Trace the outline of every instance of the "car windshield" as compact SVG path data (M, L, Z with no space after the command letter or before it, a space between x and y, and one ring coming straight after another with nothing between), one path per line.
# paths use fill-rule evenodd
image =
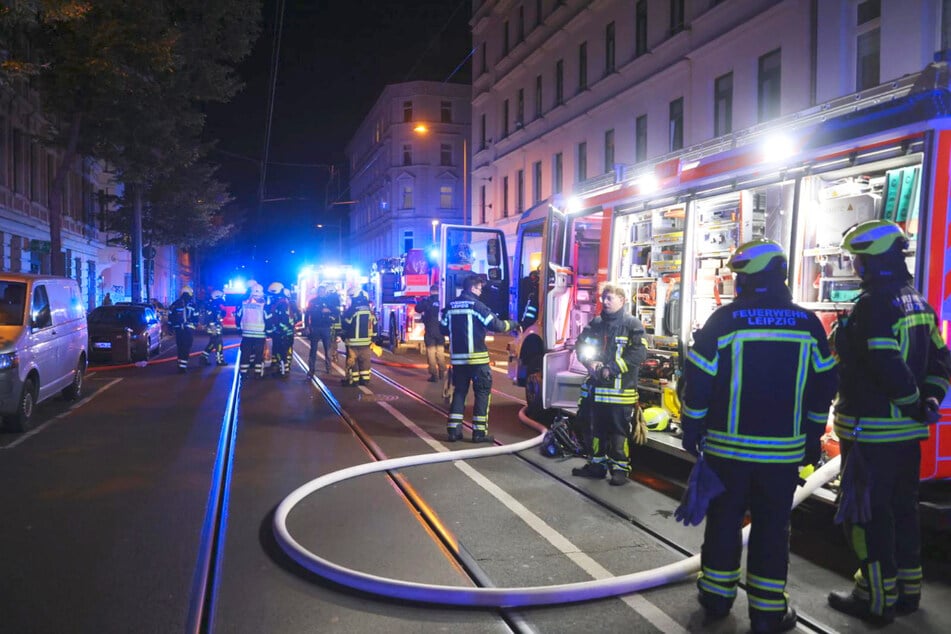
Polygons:
M127 328L136 329L145 323L144 311L131 309L98 307L88 315L88 323L92 324L123 327Z
M0 282L0 326L21 326L24 322L24 299L26 295L26 284L22 282Z

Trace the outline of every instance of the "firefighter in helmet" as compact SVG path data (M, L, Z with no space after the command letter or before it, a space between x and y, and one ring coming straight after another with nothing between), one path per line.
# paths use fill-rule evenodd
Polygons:
M517 322L501 319L480 299L485 281L483 276L472 273L463 280L463 289L458 297L450 301L443 314L442 321L443 332L449 336L450 360L452 366L452 380L454 389L447 423L448 439L451 443L462 439L462 426L466 399L471 381L475 397L472 421L472 442L491 442L495 439L488 432L488 416L492 383L489 354L485 342L486 331L503 332L518 329Z
M213 354L217 365L225 365L223 354L222 321L225 315L224 294L221 290L214 290L204 308L204 319L206 332L209 336L208 342L202 353L201 359L204 365L209 365Z
M178 373L187 373L188 362L193 342L194 335L199 319L199 312L194 300L194 292L191 286L186 285L182 289L180 297L172 303L169 309L169 322L175 334L176 339L177 363Z
M929 426L938 420L938 410L951 380L951 357L939 330L935 312L912 284L903 253L909 243L899 225L882 219L861 223L847 231L840 246L853 256L853 268L861 280L862 291L848 317L837 324L832 336L833 348L839 360L840 385L835 404L834 429L839 438L843 463L840 503L868 495L870 516L854 518L843 512L847 539L860 564L851 591L830 593L828 600L832 608L876 624L889 623L896 614L909 614L919 607L922 578L918 497L921 452L920 441L929 438ZM868 489L855 476L847 477L848 467L855 469L864 462Z
M279 282L274 282L269 285L265 312L266 326L266 331L272 342L272 362L276 368L275 373L281 377L289 377L294 333L294 323L290 308L290 303L284 293L284 285Z
M370 348L376 327L376 318L371 310L368 296L362 291L355 289L349 306L342 316L342 331L347 350L346 367L346 375L341 384L347 386L365 385L369 383L371 375L371 352Z
M239 374L244 378L249 377L249 373L263 376L263 367L266 332L265 304L264 289L260 284L255 283L250 288L250 294L237 309L235 313L236 324L241 331Z
M682 409L683 447L694 456L703 451L706 462L722 481L725 491L713 499L707 512L699 581L699 601L710 619L726 618L733 604L741 574L741 529L747 509L752 521L746 576L749 614L753 632L780 632L796 626L796 613L785 592L788 567L789 525L793 495L799 479L798 468L819 459L820 441L836 385L835 365L823 327L815 314L793 303L787 284L787 257L779 244L761 238L739 246L726 264L735 274L736 300L717 309L694 335L694 344L686 355Z

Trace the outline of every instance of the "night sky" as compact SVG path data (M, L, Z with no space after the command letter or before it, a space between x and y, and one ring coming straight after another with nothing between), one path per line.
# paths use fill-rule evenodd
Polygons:
M471 0L410 0L388 1L348 0L286 0L274 100L265 199L281 199L262 204L260 233L254 229L264 143L277 0L264 0L261 34L249 58L237 69L246 86L229 104L215 104L207 109L206 138L219 140L212 159L221 166L218 177L229 184L236 200L226 209L230 221L243 223L243 230L233 239L202 255L202 283L219 287L237 266L246 265L258 281L294 283L299 266L319 261L325 246L329 255L336 253L337 232L313 229L313 224L345 222L346 207L327 204L347 199L344 147L387 84L416 80L430 80L469 84L471 64L466 60L471 44L468 24ZM332 165L339 172L339 187L329 183Z

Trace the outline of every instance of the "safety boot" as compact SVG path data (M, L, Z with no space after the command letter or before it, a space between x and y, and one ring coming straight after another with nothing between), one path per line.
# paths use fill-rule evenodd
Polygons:
M763 622L759 620L755 620L751 618L751 628L754 634L769 634L789 631L796 626L798 617L796 611L793 607L789 606L786 611L781 620L777 622Z
M920 599L920 595L900 595L894 607L895 612L897 615L904 616L911 614L919 609Z
M494 436L488 434L484 431L474 431L472 437L472 443L491 443L495 441Z
M621 470L617 470L612 472L611 477L609 484L613 486L622 486L627 484L629 480L629 473Z
M855 617L873 625L886 625L892 623L894 620L895 609L892 607L884 609L882 614L876 614L872 612L868 601L856 596L854 592L833 592L828 595L828 602L831 607L836 610Z
M607 474L607 469L604 465L591 463L587 463L582 467L572 469L572 475L575 476L594 479L603 479Z
M462 430L458 428L450 428L448 431L448 436L447 438L448 442L454 442L462 440L463 437Z

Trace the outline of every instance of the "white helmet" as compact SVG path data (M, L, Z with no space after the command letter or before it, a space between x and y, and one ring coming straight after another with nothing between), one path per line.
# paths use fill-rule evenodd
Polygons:
M264 295L264 289L260 284L256 284L251 287L251 297L257 299L261 299Z
M193 295L194 293L193 288L187 285L182 288L182 292L183 296L184 294Z
M223 298L224 294L223 291L219 290L214 290L211 295L212 299L219 299Z
M284 285L279 282L272 282L268 287L268 293L271 294L277 295L282 293L284 289Z

